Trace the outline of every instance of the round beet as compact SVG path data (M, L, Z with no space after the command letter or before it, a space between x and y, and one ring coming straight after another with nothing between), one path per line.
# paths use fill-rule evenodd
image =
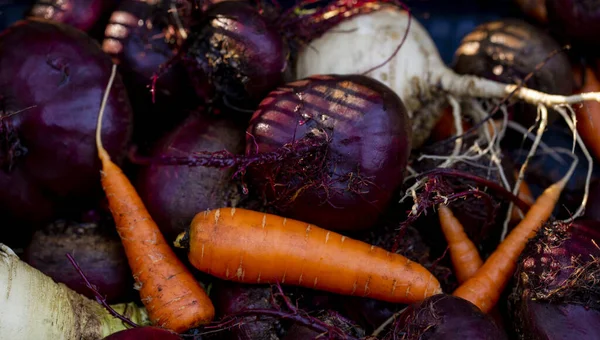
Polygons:
M62 283L79 293L94 299L94 295L84 282L79 274L66 257L67 252L72 255L88 279L106 299L108 303L116 303L125 302L131 299L133 295L133 279L121 241L114 229L114 225L89 223L76 223L61 221L57 221L34 233L32 240L24 252L23 260L58 282Z
M89 31L96 25L102 16L116 4L119 0L37 0L31 9L29 14L33 17L48 19L67 24L84 31Z
M410 124L405 107L399 97L386 86L370 77L360 75L328 76L314 76L288 84L272 92L261 103L251 119L246 144L246 153L274 151L286 144L304 138L324 138L329 140L326 151L294 160L252 169L252 178L275 206L287 216L333 230L350 230L365 229L372 226L381 212L387 207L401 183L411 148L411 135Z
M222 99L225 105L246 109L254 109L256 105L267 93L290 79L291 73L288 61L289 48L274 26L249 3L245 1L224 1L212 5L202 14L201 19L191 27L189 36L182 50L184 52L190 74L193 79L196 91L200 97L209 100Z
M162 328L150 326L146 326L142 327L139 327L123 330L112 334L102 339L105 340L137 340L141 339L148 340L184 340L179 335L169 330Z
M561 45L551 36L540 29L524 21L510 18L485 23L475 28L472 32L465 36L455 54L454 61L454 70L460 74L469 74L507 83L519 83L552 53L561 49ZM569 95L573 93L574 83L571 66L567 55L562 52L553 57L525 83L527 87L552 94ZM511 108L512 119L527 127L534 124L537 114L537 107L524 103L517 103ZM555 119L558 115L549 111L551 120Z
M518 335L522 339L563 339L567 338L588 339L600 339L600 330L597 325L600 320L600 289L597 282L600 271L600 249L597 244L600 240L600 222L591 220L577 220L571 223L556 222L547 224L542 228L535 238L531 239L524 250L515 273L516 285L510 296L510 307L513 312ZM565 326L564 330L558 327Z
M101 194L99 175L100 168L94 140L98 111L111 71L111 61L98 44L81 31L70 26L41 19L30 19L15 23L0 34L0 142L0 181L8 183L0 193L0 199L4 225L38 222L40 211L43 215L49 205L71 211ZM132 112L122 80L116 77L107 103L102 138L108 151L117 163L124 156L131 132ZM34 208L38 204L42 207L41 211Z
M439 294L431 297L418 304L409 307L399 316L398 325L389 338L432 340L479 339L494 340L503 340L508 338L505 332L495 324L491 317L485 314L469 301L449 295Z
M203 167L169 166L155 164L142 168L137 178L136 186L141 197L150 213L156 221L167 240L174 240L176 236L187 228L195 215L203 210L232 206L239 197L236 183L232 182L233 169L219 169ZM228 119L203 115L192 115L157 143L152 153L155 157L173 155L179 155L226 150L234 154L242 153L244 148L244 127Z
M268 310L274 308L271 304L272 290L270 286L266 285L252 286L226 281L218 281L211 293L211 300L213 301L218 317L222 317L241 312L245 310L257 309ZM239 326L228 328L225 332L229 335L224 338L231 339L247 340L260 339L279 339L284 333L284 329L280 320L276 318L266 318L263 320L257 320L255 316L240 317L238 318Z
M600 43L600 37L597 33L600 29L600 0L547 0L546 3L549 24L558 34L583 45L590 49L599 50L594 46Z
M118 64L134 108L136 122L145 122L137 125L134 138L137 145L150 144L171 128L175 127L185 116L186 109L195 107L198 103L184 67L177 63L169 66L157 80L153 87L153 75L159 71L160 67L174 57L181 40L177 33L177 27L173 19L176 14L183 23L184 10L169 12L170 6L176 4L177 0L146 1L132 0L123 0L112 14L104 32L105 36L102 45L103 50L113 58L114 62ZM152 85L155 92L152 94Z

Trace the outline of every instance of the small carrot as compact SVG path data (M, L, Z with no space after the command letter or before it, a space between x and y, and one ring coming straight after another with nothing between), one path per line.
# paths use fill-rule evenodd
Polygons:
M600 103L592 101L580 104L574 107L576 113L577 123L577 129L586 146L590 149L597 160L600 160ZM585 84L581 84L581 87L577 93L582 93L592 91L600 91L600 82L591 68L587 67L584 71L586 80ZM574 68L575 79L580 79L581 70Z
M403 256L385 250L300 221L243 209L224 208L196 214L188 231L180 234L175 243L177 247L188 248L188 258L197 269L222 279L254 284L276 282L332 292L337 294L359 296L399 303L413 303L441 292L440 283L427 269Z
M577 163L575 161L566 175L560 180L549 187L540 195L522 220L511 232L473 276L462 284L454 291L453 295L469 300L486 313L494 307L516 267L516 263L528 240L535 235L542 225L551 215L563 189L574 170Z
M150 319L154 324L179 333L212 321L214 317L214 306L204 290L185 266L177 257L160 232L131 183L118 166L112 162L109 155L101 144L101 125L106 100L116 72L116 65L114 65L109 83L107 87L99 114L96 135L98 154L102 165L101 180L117 229L122 241L128 261L140 292L141 300L147 309Z
M524 179L519 186L519 190L517 195L520 199L529 204L533 204L535 200L531 191L528 185ZM520 209L514 206L511 213L511 222L515 223L515 224L519 222L522 218ZM514 172L515 179L518 178L518 172L516 169Z
M462 224L454 215L450 208L445 205L439 205L438 212L441 228L448 244L450 255L454 269L454 272L460 284L472 277L483 264L481 257L477 248L464 231Z

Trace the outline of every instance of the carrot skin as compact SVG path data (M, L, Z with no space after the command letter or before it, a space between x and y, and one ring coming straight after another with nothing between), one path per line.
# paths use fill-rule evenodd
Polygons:
M438 211L441 228L448 244L455 275L459 283L463 283L473 276L483 264L481 257L477 248L465 233L462 225L458 219L454 216L450 208L444 205L440 205Z
M101 180L121 239L142 300L148 312L150 319L157 325L178 332L183 332L187 330L212 321L215 313L213 304L203 289L184 265L177 257L170 247L146 209L131 183L118 166L108 159L101 157L103 165Z
M484 312L489 312L496 304L501 294L516 268L516 263L526 244L530 238L534 237L538 230L551 215L569 176L569 175L547 188L531 207L523 219L508 235L474 275L462 284L454 291L453 295L463 298L472 302ZM572 173L574 166L568 172Z
M196 214L188 231L189 243L189 260L197 269L222 279L252 284L276 282L332 292L338 294L368 297L385 301L401 303L412 303L442 292L438 280L424 267L400 255L388 252L382 249L303 222L248 210L231 208L224 208Z

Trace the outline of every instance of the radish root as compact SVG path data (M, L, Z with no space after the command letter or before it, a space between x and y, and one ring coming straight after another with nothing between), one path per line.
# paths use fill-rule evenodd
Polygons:
M118 331L126 329L127 325L110 314L99 304L77 293L61 283L56 283L48 276L24 262L6 245L0 244L0 287L5 287L5 291L0 296L0 334L7 339L63 339L67 340L94 339L100 339ZM133 303L112 305L115 311L140 325L148 325L149 321L145 309L139 307Z

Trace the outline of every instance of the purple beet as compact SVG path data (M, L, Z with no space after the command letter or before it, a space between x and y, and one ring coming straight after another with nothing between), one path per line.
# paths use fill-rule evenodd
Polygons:
M77 292L94 299L95 295L85 284L78 272L71 264L65 254L69 253L74 257L88 279L106 299L108 303L117 303L130 301L133 296L133 279L121 241L114 229L114 225L103 223L99 224L91 223L77 223L62 221L56 221L43 229L35 232L31 242L25 250L23 256L23 260L52 278L57 282L63 283Z
M37 0L32 7L29 14L33 17L48 19L70 25L80 30L87 31L91 30L106 13L111 10L118 0Z
M261 103L251 119L246 140L246 152L251 154L257 152L272 152L295 140L317 138L329 140L325 151L290 161L251 168L251 178L269 200L287 216L333 230L349 230L366 229L374 225L377 218L393 199L393 195L401 184L410 151L411 130L405 107L399 97L385 85L369 77L358 75L316 76L290 83L273 91Z
M101 196L99 173L100 167L94 139L98 111L111 71L111 61L98 44L83 32L67 25L39 19L31 19L18 22L0 33L0 106L0 181L4 184L0 196L0 212L3 218L3 226L14 225L25 225L29 227L36 223L49 222L56 214L51 210L60 209L74 211L77 207ZM132 112L123 83L117 75L108 99L102 139L112 157L118 162L124 157L131 132ZM4 229L0 233L0 240L8 230Z
M552 94L571 95L574 89L574 82L571 65L566 53L562 52L553 56L545 62L544 67L536 71L537 65L556 52L560 51L561 46L553 37L537 27L519 19L509 18L487 22L476 27L472 32L465 36L455 54L454 61L454 69L457 73L474 75L505 83L518 83L524 81L529 74L535 72L525 83L527 87ZM508 111L512 119L528 128L535 123L537 115L537 107L529 104L517 103ZM558 117L557 112L549 111L551 121Z
M395 326L385 339L453 340L457 339L498 340L508 339L504 331L496 325L491 317L485 314L469 301L449 295L437 294L417 304L411 306L401 313Z
M169 166L154 164L143 168L137 177L136 187L147 208L160 227L166 239L174 240L176 236L187 228L195 215L199 212L209 209L231 206L238 201L241 196L238 192L236 183L232 179L233 169L219 169L203 167ZM227 150L233 154L242 153L244 146L244 126L228 119L199 115L193 115L164 137L155 147L152 154L156 156L192 154L205 151L216 151Z
M598 326L600 319L600 288L597 282L600 274L600 249L597 244L600 240L600 222L591 220L577 220L571 223L555 222L546 224L527 245L519 261L515 275L516 285L510 296L510 307L514 316L514 322L520 339L596 339L600 338L600 330Z
M161 65L175 56L181 42L178 32L178 27L174 21L175 15L183 23L184 10L169 12L171 5L177 5L177 0L163 0L155 2L134 0L123 0L112 14L104 33L103 50L113 58L114 62L118 64L129 93L137 122L141 122L135 132L136 144L150 144L171 128L173 128L184 119L186 110L198 104L183 65L176 64L171 67L156 81L154 95L151 91L153 75L158 71Z
M224 1L212 5L201 15L199 20L191 27L189 36L182 48L182 57L194 82L194 87L198 96L209 101L222 100L226 106L240 108L244 110L253 110L260 100L272 90L290 79L291 73L288 60L289 48L277 29L267 18L262 16L255 7L245 1Z
M250 309L272 309L271 300L272 290L270 286L260 285L261 286L252 285L252 286L225 281L218 281L211 295L211 299L214 304L218 318L237 313ZM226 330L227 336L224 338L243 340L266 339L277 339L284 334L284 330L280 320L275 318L267 318L263 320L257 320L255 316L239 317L240 325Z
M144 327L139 327L123 330L112 334L102 339L105 340L137 340L141 339L148 340L181 340L185 339L175 333L169 330L162 328L150 326L146 326Z

